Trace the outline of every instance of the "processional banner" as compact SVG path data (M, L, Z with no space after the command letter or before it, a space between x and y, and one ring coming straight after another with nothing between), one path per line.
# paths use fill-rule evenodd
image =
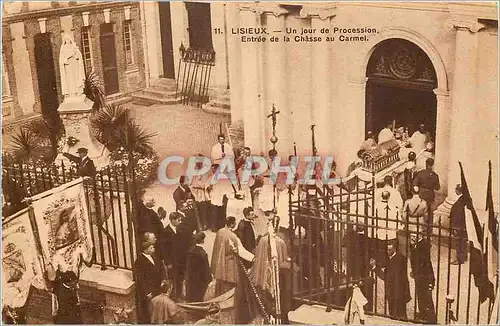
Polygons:
M38 230L43 258L46 263L52 263L55 269L59 268L62 271L72 271L78 274L78 266L80 254L85 261L91 261L93 244L92 246L91 225L86 200L83 178L80 178L69 183L32 197L32 205Z
M30 218L30 208L27 208L7 218L2 224L2 245L3 249L2 262L2 272L3 306L9 306L13 308L18 308L25 305L31 285L41 289L45 289L45 284L43 274L43 265L37 248L36 237Z

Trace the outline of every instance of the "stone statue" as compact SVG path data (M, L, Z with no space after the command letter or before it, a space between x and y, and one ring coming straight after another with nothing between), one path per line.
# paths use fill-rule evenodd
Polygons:
M62 93L64 97L64 101L80 99L81 98L85 99L84 92L84 87L85 77L83 60L82 55L78 47L75 43L72 37L68 34L64 34L59 57Z

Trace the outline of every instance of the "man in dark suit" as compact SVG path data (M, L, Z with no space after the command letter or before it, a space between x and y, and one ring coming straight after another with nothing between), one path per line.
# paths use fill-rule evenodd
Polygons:
M461 264L467 261L466 244L467 234L466 230L465 217L465 210L466 202L462 193L462 188L460 184L458 184L455 189L456 194L458 195L458 199L453 205L450 212L450 227L452 231L452 237L454 240L456 259L450 263L456 265Z
M368 301L367 305L365 305L365 310L370 311L372 310L373 298L373 280L370 274L369 259L375 255L372 244L373 244L365 233L365 229L363 225L354 225L355 230L348 231L342 240L346 251L347 275L351 278L350 280L355 281L359 284L361 284L360 288ZM335 239L339 236L329 236L329 239Z
M141 202L139 203L137 211L137 233L142 234L148 232L154 233L157 239L161 242L161 236L163 225L160 218L155 210L153 209L156 203L154 197L148 195L144 195ZM161 252L161 248L157 248L160 250L157 250Z
M149 305L152 298L153 298L161 293L161 289L166 279L166 274L162 262L156 258L155 252L155 248L157 240L154 234L149 232L144 234L141 244L141 251L136 260L134 266L134 271L136 283L138 306L139 311L138 312L140 318L139 323L146 324L150 323Z
M429 240L423 237L422 234L412 234L411 237L410 261L412 270L411 275L415 281L416 300L418 301L419 313L420 318L431 324L436 324L437 320L432 295L432 291L435 285L435 278L433 268L430 257L431 244Z
M181 176L179 181L179 185L176 189L173 194L173 198L176 205L176 208L180 207L182 201L185 201L184 202L189 198L194 198L191 192L191 189L185 183L185 176Z
M199 225L199 221L197 217L194 205L194 201L191 199L187 199L189 200L179 202L179 206L176 211L183 216L182 220L183 228L185 228L185 231L192 233L200 228L201 230L201 225Z
M439 177L433 170L434 162L434 158L427 158L426 163L426 169L419 172L415 174L413 181L413 186L419 186L419 197L426 201L428 205L428 217L427 221L428 227L428 232L432 232L433 218L433 214L435 195L435 191L438 191L440 188L440 184Z
M68 153L63 153L63 155L73 162L77 164L78 169L78 173L80 177L88 176L89 177L94 177L96 173L96 168L92 160L87 156L88 152L87 148L80 148L77 150L78 156L75 156Z
M255 231L253 221L255 217L254 211L252 207L247 207L243 209L244 218L239 222L236 232L235 232L240 239L244 248L250 252L253 252L256 246L256 242Z
M191 247L187 254L186 269L186 300L189 302L202 302L209 284L213 280L210 268L207 254L202 246L206 237L203 232L199 232L194 237L195 245Z
M372 268L376 272L378 276L384 280L385 286L385 297L388 303L389 311L389 315L393 318L399 320L407 320L407 314L406 305L411 300L408 275L407 270L407 261L406 257L397 251L397 242L392 242L387 244L388 262L385 268L376 267L373 257L370 261Z
M161 245L162 249L162 258L167 268L168 277L173 281L174 287L174 294L179 298L182 294L183 269L182 262L183 258L181 257L182 253L182 243L181 234L179 230L182 220L182 215L177 212L172 212L169 216L170 223L163 229Z

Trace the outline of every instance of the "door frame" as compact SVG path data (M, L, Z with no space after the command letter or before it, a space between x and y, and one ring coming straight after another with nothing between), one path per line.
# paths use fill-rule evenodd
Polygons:
M176 79L176 74L174 60L174 48L173 44L172 21L172 16L171 11L170 2L158 2L159 25L160 35L161 59L162 65L162 69L161 73L163 78Z

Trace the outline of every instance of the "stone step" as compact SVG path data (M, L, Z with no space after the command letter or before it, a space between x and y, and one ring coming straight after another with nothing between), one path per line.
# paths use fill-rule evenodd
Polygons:
M172 89L172 87L175 91L176 84L176 80L174 79L161 78L154 80L150 83L153 85L157 86L161 86Z
M211 94L210 99L213 100L217 100L221 101L230 102L230 95L227 91L227 93L217 93Z
M161 104L175 104L180 103L181 99L175 99L175 95L174 97L169 97L162 94L153 93L149 93L142 91L138 92L133 95L134 99L141 101L151 102Z
M178 85L174 82L170 83L152 83L150 86L150 88L152 88L164 91L175 91L177 86L180 88L181 88L181 84Z
M210 103L213 105L211 106L219 107L223 109L228 111L230 115L230 105L229 101L225 101L218 99L215 99L210 101Z
M175 91L163 91L158 89L152 88L147 88L142 90L142 93L146 95L157 96L175 99L176 95Z
M176 91L176 87L175 84L170 86L156 85L150 85L149 89L151 89L160 92L174 92Z
M216 105L214 102L210 102L206 104L205 103L202 107L202 110L207 113L216 114L227 116L230 116L231 112L230 111L230 107L225 107L220 105Z

